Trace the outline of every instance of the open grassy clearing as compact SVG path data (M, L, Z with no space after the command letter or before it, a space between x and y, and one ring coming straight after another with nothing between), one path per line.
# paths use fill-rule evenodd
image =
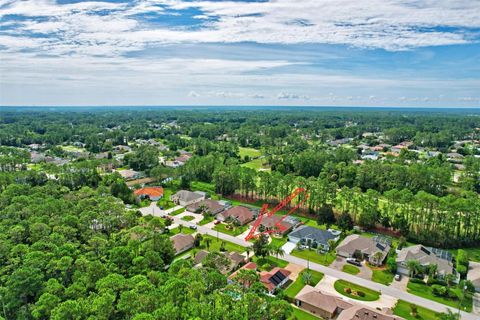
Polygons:
M407 291L412 294L434 301L447 305L454 308L458 308L459 304L459 299L453 299L448 297L438 296L434 295L432 291L432 287L425 284L415 283L410 281L407 286L408 290ZM461 309L470 313L472 309L472 294L467 292L462 300ZM461 288L455 288L457 294L461 295Z
M239 156L243 159L247 156L251 159L256 158L262 155L262 152L259 150L253 148L239 147Z
M267 164L267 160L264 158L258 158L243 164L241 166L250 168L258 171L263 170L261 171L266 171L270 172L271 170L270 166Z
M234 251L240 253L241 253L245 252L245 248L239 245L224 240L218 239L215 237L208 235L203 235L203 239L198 249L203 249L207 250L211 252L216 251L220 251L220 248L222 244L223 241L224 245L224 248L228 251ZM208 248L207 246L206 241L206 239L210 239L210 243Z
M411 303L407 302L403 300L398 300L397 304L393 310L394 314L404 318L407 320L438 320L437 313L429 309L424 308L419 306L416 306L417 311L417 315L415 316L411 314L412 309L411 307Z
M194 181L190 183L190 189L196 191L201 191L205 192L210 196L212 200L220 200L220 198L216 193L215 189L215 185L213 183L209 183L198 181Z
M337 280L334 284L335 290L339 293L350 298L363 301L375 301L379 299L380 293L376 291L342 280ZM358 294L362 291L364 295ZM349 290L351 291L349 294Z

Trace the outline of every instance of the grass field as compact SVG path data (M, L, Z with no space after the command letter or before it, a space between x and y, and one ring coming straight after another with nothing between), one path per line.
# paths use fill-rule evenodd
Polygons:
M394 275L387 270L383 270L373 269L372 280L372 281L386 285L390 285L393 280L394 276Z
M379 299L380 293L376 291L357 285L343 280L337 280L334 284L335 290L339 293L350 298L363 301L375 301ZM352 293L354 292L358 292L360 291L366 294L362 297ZM353 291L350 294L345 291L348 287Z
M312 261L313 262L321 264L327 266L331 264L335 259L336 257L335 253L331 253L321 254L314 250L310 250L306 249L302 250L294 249L290 254L297 257Z
M213 230L215 230L223 233L226 234L234 236L238 236L239 235L247 230L247 226L232 227L234 228L232 229L227 229L227 225L223 223L221 223L219 224L214 226Z
M210 247L209 245L208 251L212 252L215 251L220 251L221 243L222 245L222 240L212 236L208 235L203 235L203 239L199 247L197 248L202 249L207 249L205 239L209 238L211 242L210 243ZM241 246L227 241L223 241L225 244L225 249L230 252L230 251L234 251L236 252L241 253L245 252L245 248Z
M404 318L407 320L438 320L437 313L431 310L418 306L417 307L417 316L415 317L411 314L411 310L410 303L403 300L398 300L397 304L393 310L394 314Z
M310 313L302 310L296 307L293 307L293 311L291 317L290 316L289 320L294 320L292 319L299 320L318 320L322 318L317 317Z
M458 308L459 304L458 299L452 299L447 297L435 296L432 292L432 288L426 284L414 283L410 281L407 286L409 293L428 299L434 301L450 306L454 308ZM466 293L465 297L462 302L462 310L469 312L472 310L472 294ZM456 290L462 290L457 288Z
M241 165L241 166L250 168L258 171L262 170L263 171L271 171L270 167L266 164L264 164L268 161L264 158L258 158L251 161L245 163Z
M186 221L191 221L195 219L195 217L191 216L185 216L180 219Z
M342 268L342 271L350 274L355 275L359 273L360 273L360 269L352 265L345 264Z
M302 274L307 270L303 270L299 275L296 280L297 281L294 282L285 290L285 294L289 297L293 299L301 290L306 284L305 283ZM313 286L317 285L319 281L323 278L324 274L313 270L310 270L312 277L310 285Z
M239 156L243 159L247 156L251 159L256 158L262 155L261 151L257 150L258 149L250 148L240 147L239 150Z

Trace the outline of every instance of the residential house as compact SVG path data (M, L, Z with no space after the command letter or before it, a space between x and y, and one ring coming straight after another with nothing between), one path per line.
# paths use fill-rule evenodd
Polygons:
M283 236L292 230L292 229L301 222L299 220L293 217L289 216L285 217L281 222L282 216L274 215L269 217L265 216L263 217L260 226L260 230L266 231L267 230L275 230L274 233L279 236ZM278 222L282 227L277 226Z
M295 243L300 243L306 246L310 246L314 248L320 248L325 251L327 251L330 249L329 240L338 241L340 232L333 232L330 230L325 230L303 225L299 227L292 232L288 236L288 241Z
M414 245L414 246L403 248L397 252L397 256L396 260L397 264L397 272L401 274L407 275L409 274L408 263L409 260L415 260L423 266L433 265L437 265L437 273L442 276L449 274L456 274L452 260L452 256L450 252L436 248L426 247L422 245Z
M250 222L254 219L255 215L255 214L251 209L244 206L236 206L231 208L216 215L216 219L220 221L232 220L237 222L240 225L244 225Z
M269 294L273 294L276 289L280 288L289 281L289 277L291 273L289 270L277 267L276 267L270 271L262 271L260 274L260 282L264 285L267 290Z
M205 250L202 250L198 251L194 258L194 265L198 265L202 263L205 258L209 253L209 252Z
M351 300L345 300L341 297L330 295L317 290L317 289L307 285L299 292L295 298L296 305L300 308L324 319L349 320L404 320L404 318L392 314L389 309L382 311L370 308L362 304L358 304Z
M216 201L209 199L204 199L204 200L192 204L188 206L187 205L187 210L194 213L202 213L207 212L212 215L216 215L225 209L224 205L223 205Z
M391 241L387 238L377 236L372 238L361 236L357 234L353 234L346 237L336 248L337 255L348 258L353 257L362 258L370 263L374 265L381 265L388 254L391 247Z
M306 285L297 295L295 298L295 302L296 306L311 313L320 317L324 319L333 319L339 315L343 310L353 307L353 304L346 301L339 297L323 293L308 285Z
M236 270L242 265L246 262L246 256L240 254L236 252L227 252L222 254L226 255L225 256L230 262L229 266L223 269L224 270L218 270L222 273L225 274L233 270ZM202 263L205 258L209 253L209 252L205 250L201 250L195 255L194 260L194 265L198 265Z
M185 251L186 251L194 246L194 237L188 233L188 235L180 233L175 235L170 238L173 243L173 245L175 249L177 255Z
M205 193L197 191L193 192L185 190L181 190L171 196L171 202L172 200L175 204L180 205L185 207L201 201L205 199Z
M465 157L461 154L456 152L451 152L446 154L447 158L448 161L456 163L463 162L464 158Z
M134 191L135 196L140 199L144 199L147 198L151 200L152 201L157 201L161 199L163 197L164 191L162 187L146 187Z
M131 180L139 178L141 175L141 173L134 170L128 169L124 169L126 170L119 170L115 171L117 172L126 180Z

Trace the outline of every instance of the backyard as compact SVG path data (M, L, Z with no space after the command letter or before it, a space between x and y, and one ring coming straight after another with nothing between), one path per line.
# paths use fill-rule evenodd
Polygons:
M203 239L200 244L199 249L205 249L211 252L218 251L219 251L223 241L225 250L229 252L234 251L240 253L241 253L245 252L245 248L239 245L226 241L217 238L209 235L203 235ZM206 239L210 239L210 243L208 248L207 249Z
M375 301L379 299L380 293L376 291L342 280L338 280L334 283L334 287L337 292L350 298L363 301Z
M293 310L291 317L290 316L289 320L319 320L320 318L315 316L308 312L302 310L296 307L294 307Z

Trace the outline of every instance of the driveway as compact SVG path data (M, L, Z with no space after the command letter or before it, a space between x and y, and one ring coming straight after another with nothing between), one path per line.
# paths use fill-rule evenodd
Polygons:
M289 242L285 243L282 247L282 248L285 252L285 254L290 254L292 250L293 251L296 247L296 244L292 242Z
M372 278L372 270L365 265L365 263L362 263L362 266L355 266L361 271L356 276L369 280ZM332 268L342 271L343 266L347 264L346 260L347 259L342 257L338 256L337 256L335 260L330 266Z
M480 315L480 293L475 293L473 297L473 305L472 312L475 314Z
M344 300L358 304L364 304L374 309L379 308L386 308L393 309L397 302L397 298L383 294L381 294L379 300L375 301L360 301L346 297L336 291L334 287L334 283L339 279L331 276L325 275L324 278L314 287L317 289L328 294L340 297Z
M405 291L407 291L407 286L409 279L409 277L402 275L400 281L393 280L393 281L390 286L390 287Z
M284 268L291 272L291 275L288 277L293 281L295 281L298 277L300 272L306 268L302 266L294 263L290 263Z

